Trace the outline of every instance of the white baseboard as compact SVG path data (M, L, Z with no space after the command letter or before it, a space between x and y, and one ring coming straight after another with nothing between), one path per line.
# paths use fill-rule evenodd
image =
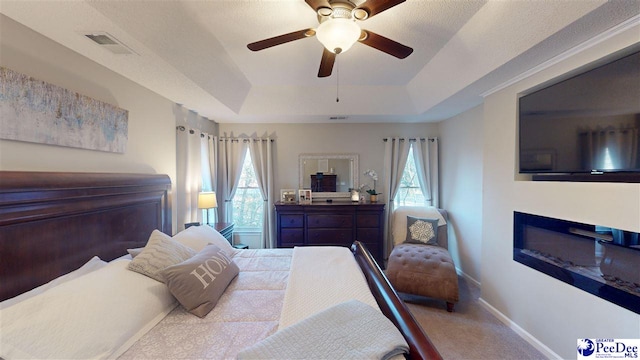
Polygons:
M458 275L462 276L465 280L471 283L475 286L479 288L481 283L477 280L464 272L459 268L456 267L456 271Z
M529 333L523 329L518 325L512 321L502 313L485 301L484 299L480 298L479 301L480 305L492 314L507 326L549 359L562 359L561 357Z

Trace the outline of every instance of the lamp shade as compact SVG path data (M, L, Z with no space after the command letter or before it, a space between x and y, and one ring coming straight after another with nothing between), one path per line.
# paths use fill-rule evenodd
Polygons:
M335 18L327 20L320 24L316 31L316 35L318 39L324 46L328 50L337 54L347 51L359 38L361 34L361 28L352 20L340 18Z
M217 208L217 201L215 192L200 192L198 195L198 208L203 209Z

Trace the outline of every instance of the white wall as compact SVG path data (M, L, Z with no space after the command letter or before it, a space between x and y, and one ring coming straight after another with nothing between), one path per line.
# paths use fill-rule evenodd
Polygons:
M586 223L615 227L638 232L640 228L640 184L553 182L535 182L516 174L517 95L528 89L620 49L637 42L639 30L636 26L530 77L487 97L484 104L483 186L481 280L482 300L543 344L553 353L568 359L576 358L576 340L580 338L640 338L640 316L630 311L513 261L513 211L519 211Z
M34 32L0 14L0 65L32 77L111 104L129 111L127 148L125 153L121 154L5 140L0 140L0 170L101 172L152 173L168 174L175 185L176 173L175 134L175 121L172 102L134 83L90 60ZM175 230L175 213L173 224Z
M482 221L482 179L483 167L482 160L484 138L483 129L483 109L481 105L455 117L439 122L441 135L440 148L441 202L441 207L447 209L449 217L449 250L456 266L463 275L475 283L479 283L481 276L481 269Z

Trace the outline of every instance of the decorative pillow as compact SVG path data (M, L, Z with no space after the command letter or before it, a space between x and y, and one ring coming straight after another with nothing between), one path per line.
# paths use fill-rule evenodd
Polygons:
M17 296L0 302L0 310L18 303L48 290L61 284L97 270L107 265L105 261L101 260L98 256L94 256L89 261L79 268L66 274L54 279L49 282ZM1 359L2 354L0 354Z
M0 341L0 357L7 359L115 359L127 350L132 344L146 333L176 307L177 303L165 285L143 275L127 270L128 260L116 260L97 270L61 284L26 300L0 311L2 322Z
M239 272L238 266L218 247L214 245L207 245L203 250L190 259L179 264L168 267L161 272L170 291L187 311L202 318L208 314L215 306L229 284Z
M412 216L407 216L407 234L405 242L408 243L414 243L432 245L438 245L437 240L438 219L417 218Z
M134 258L141 253L144 248L144 247L140 248L137 248L127 249L127 251L131 257L132 258Z
M186 246L191 248L197 252L201 251L206 245L211 244L215 245L221 249L230 258L234 256L239 250L233 248L227 239L225 238L218 232L210 226L206 225L199 226L192 226L184 230L173 236L173 239Z
M142 252L133 259L128 267L131 270L150 277L158 281L163 282L163 278L160 274L161 271L169 266L180 263L194 256L197 252L173 240L172 238L158 230L154 230Z

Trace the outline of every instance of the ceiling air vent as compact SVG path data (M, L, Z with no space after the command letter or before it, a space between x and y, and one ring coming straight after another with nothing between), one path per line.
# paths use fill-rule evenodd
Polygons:
M87 38L91 40L105 49L115 54L123 55L130 54L136 54L135 52L111 35L105 32L93 32L82 34Z
M329 119L332 120L344 120L348 119L348 116L330 116Z

